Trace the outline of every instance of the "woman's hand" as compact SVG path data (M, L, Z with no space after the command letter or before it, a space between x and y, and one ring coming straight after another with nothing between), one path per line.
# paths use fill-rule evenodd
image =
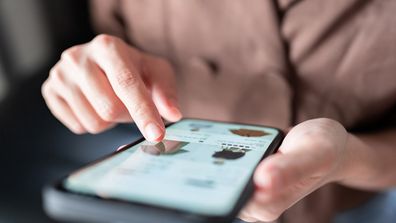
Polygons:
M328 119L314 119L302 123L292 128L285 138L277 153L269 157L262 162L255 171L254 182L256 186L256 190L252 199L241 213L240 218L246 221L271 221L277 219L285 210L310 193L327 183L339 180L344 163L345 158L347 155L346 147L348 139L348 134L342 125L335 121Z
M161 116L170 121L177 121L182 117L178 107L174 73L169 63L158 57L145 54L130 46L120 39L109 35L99 35L89 43L72 47L63 53L59 62L51 69L49 77L42 86L42 93L48 106L53 114L66 126L72 131L78 134L87 133L97 133L109 128L120 122L135 122L145 137L151 141L160 141L164 135L164 126Z

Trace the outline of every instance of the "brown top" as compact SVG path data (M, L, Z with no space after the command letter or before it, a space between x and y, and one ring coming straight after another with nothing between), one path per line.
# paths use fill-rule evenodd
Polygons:
M349 129L367 122L376 121L396 106L396 18L393 14L396 10L396 0L252 0L248 1L242 0L227 1L197 0L184 1L176 0L94 0L92 4L94 23L99 31L119 36L142 50L166 57L173 63L178 75L180 103L185 116L274 125L282 128L314 117L328 117L337 120ZM316 200L311 197L324 197L315 193L305 200ZM306 212L312 212L310 205L305 205ZM315 205L316 210L324 205ZM330 191L325 188L319 191Z

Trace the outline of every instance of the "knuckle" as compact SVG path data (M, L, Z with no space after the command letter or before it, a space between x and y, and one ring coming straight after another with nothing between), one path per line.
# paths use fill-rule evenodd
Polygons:
M64 77L62 75L62 71L61 73L60 69L56 66L54 67L50 70L50 74L49 75L52 80L56 83L63 83L64 81Z
M77 64L79 61L80 51L81 47L79 46L74 46L62 52L61 56L61 60L67 61L73 63L73 64Z
M43 98L45 103L46 103L49 108L51 108L51 95L53 94L50 89L50 87L47 82L47 81L42 85L41 86L41 94Z
M135 104L135 106L133 108L133 112L135 117L139 118L140 117L145 117L147 114L148 109L145 109L147 108L143 105Z
M50 89L49 82L47 79L42 85L41 88L41 93L44 98L47 98L49 94Z
M119 39L116 37L106 34L98 34L92 41L93 45L97 46L98 47L106 47L113 46L113 45L118 43Z
M132 86L136 86L139 82L139 76L136 74L135 74L128 70L124 70L117 73L115 77L117 85L122 88L127 88Z
M103 102L98 105L98 111L97 111L99 115L104 121L109 122L113 122L118 118L120 109L119 108L115 103L109 103Z
M59 68L58 69L58 64L55 65L51 68L49 72L49 76L53 76L55 72L56 73L57 72Z

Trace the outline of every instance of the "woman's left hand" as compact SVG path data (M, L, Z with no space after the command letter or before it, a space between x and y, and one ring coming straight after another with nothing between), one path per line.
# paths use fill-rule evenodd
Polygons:
M254 181L256 188L255 192L251 200L240 214L241 219L249 222L260 221L272 221L276 219L287 209L298 201L325 184L339 180L340 176L340 170L342 170L347 152L346 147L348 139L348 134L342 125L333 120L323 118L306 121L292 128L286 136L277 153L269 157L260 163L254 174Z

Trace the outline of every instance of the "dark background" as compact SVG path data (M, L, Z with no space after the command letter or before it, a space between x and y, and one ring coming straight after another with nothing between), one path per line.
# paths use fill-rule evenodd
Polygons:
M1 176L0 181L0 222L53 222L45 214L42 208L41 191L44 185L80 166L103 155L113 151L119 146L134 140L138 135L135 127L131 125L119 126L109 131L95 136L89 135L78 136L73 134L60 124L50 113L45 104L40 91L41 85L48 75L48 71L57 61L62 51L73 45L89 41L94 37L89 18L89 6L87 1L79 0L37 0L33 1L21 0L0 0L0 149Z

